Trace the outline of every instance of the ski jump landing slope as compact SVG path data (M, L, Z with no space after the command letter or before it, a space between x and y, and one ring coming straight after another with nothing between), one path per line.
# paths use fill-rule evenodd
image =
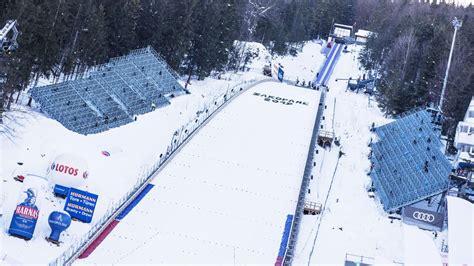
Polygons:
M273 264L277 257L288 214L293 214L295 209L320 97L320 92L273 82L266 82L249 89L230 103L190 140L176 156L151 182L154 186L140 202L114 229L89 257L76 261L76 263L173 263L186 264L243 263Z

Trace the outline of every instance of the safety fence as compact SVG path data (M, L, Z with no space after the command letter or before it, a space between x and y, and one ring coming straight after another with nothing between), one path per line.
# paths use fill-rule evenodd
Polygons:
M85 234L53 261L48 265L71 265L87 248L107 227L118 215L124 211L127 207L147 186L152 180L174 156L195 134L204 125L215 115L232 100L246 90L261 83L275 80L267 78L262 78L243 82L229 88L222 94L216 97L203 108L197 112L197 116L179 129L175 131L165 153L161 154L158 161L142 173L133 187L121 198L107 210L101 218L97 220Z
M314 158L322 115L324 110L325 102L326 95L327 91L323 89L321 95L321 97L315 122L312 135L302 181L299 194L296 208L291 228L289 240L287 245L285 254L284 259L284 265L291 265L294 255L295 247L298 239L299 229L301 224L303 213L306 192L308 188L310 180L311 173L314 166Z

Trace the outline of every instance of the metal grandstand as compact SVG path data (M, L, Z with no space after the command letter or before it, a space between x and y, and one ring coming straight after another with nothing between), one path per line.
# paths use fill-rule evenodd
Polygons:
M433 116L428 110L418 109L402 115L394 122L379 127L375 129L378 140L370 145L372 150L370 157L372 164L370 175L373 181L373 185L385 211L391 212L405 206L445 191L448 186L448 177L451 170L451 165L443 153L439 127L433 124Z
M158 54L152 47L148 47L131 51L128 55L110 59L108 63L95 67L93 71L86 72L83 78L47 86L34 88L30 91L34 101L41 106L41 110L71 130L85 135L97 133L132 122L135 115L140 115L170 104L169 99L185 93L184 88L179 84L177 75Z

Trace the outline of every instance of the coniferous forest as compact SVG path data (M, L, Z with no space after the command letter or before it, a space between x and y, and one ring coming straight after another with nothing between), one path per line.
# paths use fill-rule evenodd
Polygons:
M463 20L463 26L458 32L448 85L445 112L447 118L445 128L451 134L457 122L462 119L474 91L474 10L472 6L460 7L445 4L435 5L406 0L68 0L1 0L0 5L0 24L11 18L19 21L19 47L13 54L0 56L0 113L15 100L15 93L35 84L40 77L47 78L70 77L100 63L104 63L108 58L125 54L130 50L152 45L183 78L203 79L215 71L231 71L237 69L242 52L233 46L234 40L262 42L274 54L287 54L307 40L327 37L334 22L352 25L357 29L365 29L378 33L370 38L360 57L362 66L368 70L376 69L380 76L377 99L384 112L388 115L398 114L414 107L438 103L453 33L451 21L455 16Z

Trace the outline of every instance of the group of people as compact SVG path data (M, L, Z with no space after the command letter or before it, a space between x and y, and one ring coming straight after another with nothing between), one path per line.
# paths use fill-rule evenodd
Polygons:
M318 86L314 83L313 83L310 81L309 80L306 84L306 81L304 79L300 82L299 78L297 77L295 84L295 86L307 87L315 90L318 90ZM317 73L316 78L318 77L319 73Z

